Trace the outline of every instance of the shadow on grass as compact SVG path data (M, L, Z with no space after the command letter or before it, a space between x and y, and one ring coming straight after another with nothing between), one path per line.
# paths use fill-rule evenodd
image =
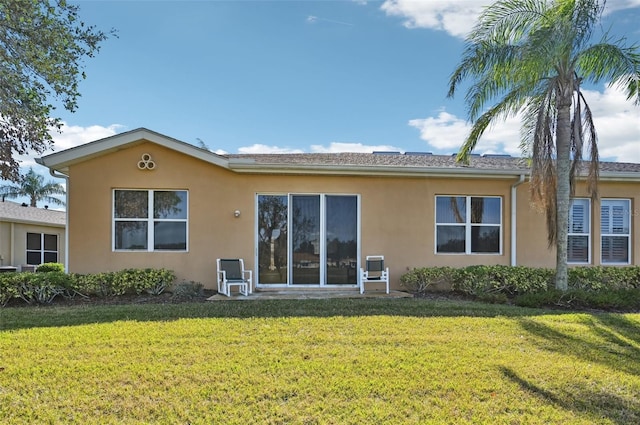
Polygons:
M573 411L582 416L587 415L591 417L594 422L600 422L605 419L618 424L625 424L640 423L640 401L636 399L626 399L600 388L590 385L581 385L574 382L570 384L571 392L554 393L520 376L510 368L502 367L501 372L506 378L519 385L521 389L541 399L542 402L553 404L565 410Z
M78 325L119 321L168 321L186 318L206 318L299 317L374 316L441 317L522 317L546 314L562 314L563 312L498 305L466 301L412 299L336 299L281 300L221 301L203 303L92 305L0 308L0 330L11 330L36 327L74 326Z
M613 314L600 314L598 315L584 315L581 320L583 324L587 326L590 332L586 335L594 335L600 338L588 339L580 336L576 333L563 332L538 322L523 317L518 319L522 328L537 338L542 349L554 352L564 353L589 362L599 363L640 377L640 324L629 319L623 315Z

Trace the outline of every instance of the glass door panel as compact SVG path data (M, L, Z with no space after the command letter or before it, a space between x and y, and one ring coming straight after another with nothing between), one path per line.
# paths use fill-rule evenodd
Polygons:
M320 241L320 195L291 195L291 241L292 249L291 258L292 274L291 284L320 285L320 254L321 250Z
M357 283L357 196L326 196L325 204L326 212L326 284L332 285L339 284L348 284L352 285Z
M288 272L288 197L284 195L258 195L258 284L286 284Z

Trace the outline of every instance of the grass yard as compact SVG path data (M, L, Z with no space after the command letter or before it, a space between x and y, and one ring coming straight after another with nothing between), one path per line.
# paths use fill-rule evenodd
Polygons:
M578 314L461 302L411 299L333 299L329 300L229 301L202 304L90 306L0 309L0 423L14 424L67 423L90 424L432 424L640 424L640 314Z

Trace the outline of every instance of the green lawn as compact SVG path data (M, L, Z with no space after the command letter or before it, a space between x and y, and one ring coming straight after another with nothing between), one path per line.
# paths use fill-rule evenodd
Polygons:
M231 301L199 304L24 308L0 308L0 423L21 424L56 423L251 424L342 424L425 423L477 424L640 423L640 314L573 314L462 302L407 299L334 299L330 300Z

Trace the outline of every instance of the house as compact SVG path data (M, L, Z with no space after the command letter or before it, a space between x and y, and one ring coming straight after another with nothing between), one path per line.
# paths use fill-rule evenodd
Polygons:
M473 156L468 166L457 165L453 156L408 152L220 155L143 128L120 134L40 158L38 162L67 177L68 247L68 271L83 273L119 270L125 268L162 267L174 270L180 279L197 281L212 289L215 285L215 258L244 258L247 267L253 270L258 289L288 287L357 288L357 272L365 256L382 254L391 270L391 288L400 288L399 277L412 267L435 266L502 265L555 266L555 252L548 248L544 215L530 204L527 162L504 155ZM593 201L587 197L585 183L579 181L571 207L569 257L571 264L590 265L610 264L619 265L640 264L640 251L635 234L640 227L640 217L636 212L640 194L640 164L601 163L600 199Z
M0 204L0 270L5 271L33 270L35 266L48 262L55 262L64 263L65 253L65 234L66 216L65 212L52 210L45 208L32 207L27 205L4 200Z

